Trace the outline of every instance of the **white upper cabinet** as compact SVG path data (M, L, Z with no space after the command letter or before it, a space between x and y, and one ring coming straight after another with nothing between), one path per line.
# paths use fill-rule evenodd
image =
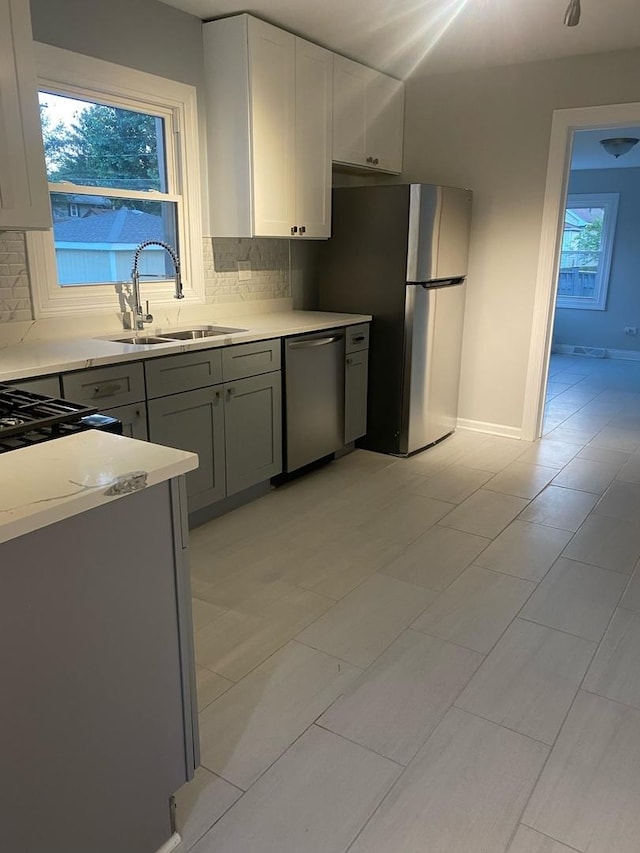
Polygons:
M209 166L210 231L213 237L330 237L332 86L332 53L248 15L244 14L204 24Z
M340 163L393 173L400 173L402 168L404 102L404 86L402 82L351 60L335 55L334 60L334 106L333 161Z
M40 126L29 5L28 0L0 0L0 230L11 229L29 230L51 228L51 214Z

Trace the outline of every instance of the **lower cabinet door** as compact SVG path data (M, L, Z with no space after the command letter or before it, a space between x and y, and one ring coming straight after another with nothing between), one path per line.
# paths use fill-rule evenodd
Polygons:
M366 434L367 420L368 359L368 351L364 350L347 355L345 362L345 444L352 442Z
M282 472L281 372L270 373L224 384L225 406L225 432L227 495L232 495L258 483L263 482Z
M153 442L197 453L199 458L199 467L186 475L188 506L190 512L205 507L225 497L225 432L222 385L177 394L148 401L149 438Z
M119 419L122 423L123 433L126 437L147 441L148 439L147 416L147 408L146 403L138 403L106 410L103 413Z

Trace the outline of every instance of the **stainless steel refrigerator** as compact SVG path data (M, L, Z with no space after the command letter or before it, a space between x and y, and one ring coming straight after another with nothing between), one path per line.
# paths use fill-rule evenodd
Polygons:
M450 434L456 427L472 194L470 190L423 184L406 184L335 188L333 192L333 237L318 248L319 305L320 309L373 314L369 359L369 390L367 435L357 444L375 451L406 456L432 444Z

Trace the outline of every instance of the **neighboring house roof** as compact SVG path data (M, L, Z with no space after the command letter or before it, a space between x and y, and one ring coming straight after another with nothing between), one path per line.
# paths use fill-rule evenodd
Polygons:
M161 239L165 237L162 217L144 212L122 208L116 211L102 212L83 217L76 217L55 221L53 228L55 240L61 242L88 243L130 243L136 245L147 239Z

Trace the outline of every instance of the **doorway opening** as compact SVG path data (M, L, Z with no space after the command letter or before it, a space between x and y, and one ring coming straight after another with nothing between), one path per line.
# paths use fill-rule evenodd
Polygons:
M625 237L630 227L633 236L640 220L640 143L618 157L608 154L599 141L621 137L640 138L640 103L555 111L553 118L549 156L522 434L529 441L563 428L567 439L574 428L584 441L584 423L607 401L591 402L609 389L611 398L622 401L621 393L640 393L640 328L635 336L632 331L640 325L640 295L634 293L636 263L630 267L628 257L634 255L637 239ZM603 413L595 420L603 430Z

